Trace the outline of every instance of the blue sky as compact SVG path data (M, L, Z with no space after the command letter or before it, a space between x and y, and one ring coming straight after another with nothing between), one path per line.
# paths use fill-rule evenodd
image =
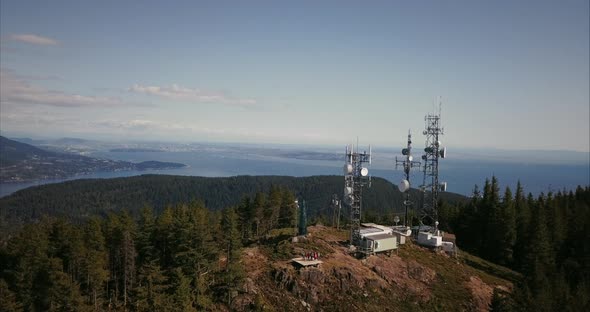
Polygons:
M343 1L302 1L283 3L276 1L97 2L67 1L36 2L0 1L1 131L3 135L43 137L79 137L123 140L218 141L323 144L344 144L355 140L376 145L402 146L409 127L418 135L424 126L423 118L441 96L446 146L474 148L566 150L590 151L589 46L589 1L576 1L370 1L366 3Z

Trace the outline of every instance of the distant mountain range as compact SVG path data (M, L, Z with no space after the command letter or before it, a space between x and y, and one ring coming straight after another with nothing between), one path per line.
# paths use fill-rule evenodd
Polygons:
M180 168L185 166L184 164L168 162L148 161L137 163L104 159L93 158L76 154L56 152L43 149L24 143L16 141L0 136L0 183L13 182L21 182L45 179L64 178L96 172L133 170L162 169Z

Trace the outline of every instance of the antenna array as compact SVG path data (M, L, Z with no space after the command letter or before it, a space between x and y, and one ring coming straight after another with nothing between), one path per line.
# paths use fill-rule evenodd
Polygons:
M437 113L431 114L430 113L425 116L425 129L423 133L426 137L426 146L424 150L425 154L422 155L423 165L423 183L420 187L423 192L423 207L421 213L420 220L422 224L429 220L434 226L434 233L436 233L438 224L438 195L440 191L446 191L447 186L446 182L439 183L439 176L438 172L439 164L439 158L446 158L446 148L442 147L439 136L444 134L444 129L440 124L441 116L439 103L439 108Z
M371 148L369 145L369 154L365 150L362 154L358 152L358 143L357 146L357 152L354 151L354 145L346 146L344 172L345 177L344 200L351 206L351 213L350 217L351 221L351 232L350 241L351 245L359 243L361 238L360 233L361 204L362 194L362 188L366 185L370 186L370 177L368 174L368 169L362 165L371 163Z
M398 187L401 192L406 194L405 199L403 203L405 208L404 226L409 226L408 217L408 210L413 204L410 199L410 194L409 190L411 185L410 180L410 174L411 168L420 167L421 163L418 161L414 161L411 152L412 147L411 132L409 129L408 132L407 147L401 150L404 156L400 159L396 156L395 161L397 170L399 166L403 167L405 178L400 183Z

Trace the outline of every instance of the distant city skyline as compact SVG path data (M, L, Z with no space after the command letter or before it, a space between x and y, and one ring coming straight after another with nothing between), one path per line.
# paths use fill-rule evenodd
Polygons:
M82 3L76 1L40 2L7 0L0 3L0 134L37 137L75 137L106 140L191 141L343 145L359 138L361 144L389 146L403 143L410 128L421 145L425 114L433 111L440 96L446 146L530 150L560 150L590 152L589 1L516 1L473 2L469 1L404 3L395 1L364 4L344 1L280 3L270 1L228 2L174 1L169 3L143 1Z

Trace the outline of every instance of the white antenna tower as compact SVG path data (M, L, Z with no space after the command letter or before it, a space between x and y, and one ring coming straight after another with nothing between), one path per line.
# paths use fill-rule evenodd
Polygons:
M350 241L351 245L358 244L361 238L360 233L361 205L362 195L362 190L363 186L367 185L370 187L371 178L368 174L368 168L363 166L366 164L371 164L371 146L369 146L369 154L365 150L363 153L359 153L358 142L356 153L354 150L354 146L346 146L344 172L345 181L344 192L344 200L351 206L351 213L350 217L351 221L351 232Z
M424 164L423 169L423 183L420 187L423 192L423 206L420 219L421 224L424 224L424 221L431 223L435 234L438 230L438 195L440 191L446 191L447 187L447 182L439 183L439 175L438 171L440 158L446 158L446 148L442 147L439 138L440 135L444 135L444 128L440 126L441 114L440 108L442 104L440 102L438 112L431 114L430 113L425 116L425 129L422 133L426 136L425 153L422 158Z
M405 208L404 226L409 226L410 224L408 221L408 210L413 204L410 200L410 194L409 190L411 186L410 179L410 174L411 168L416 167L420 167L421 163L418 161L414 161L411 152L412 146L411 134L411 130L408 130L407 148L402 149L403 158L399 159L396 155L395 161L396 163L396 170L399 165L403 167L405 177L402 180L398 186L399 191L406 194L405 199L403 203Z

